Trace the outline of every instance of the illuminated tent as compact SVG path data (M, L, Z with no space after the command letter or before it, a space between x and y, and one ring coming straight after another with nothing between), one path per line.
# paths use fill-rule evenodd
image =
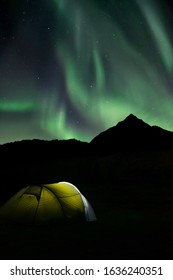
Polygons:
M0 212L0 221L9 223L30 224L36 224L40 225L45 224L55 224L60 221L71 220L79 220L92 221L96 220L95 214L90 204L74 185L66 182L58 182L60 183L49 184L35 185L31 185L22 189L18 192L8 201L1 207Z

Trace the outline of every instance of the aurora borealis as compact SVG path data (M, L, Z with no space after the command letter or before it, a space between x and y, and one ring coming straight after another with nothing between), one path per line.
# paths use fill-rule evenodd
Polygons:
M161 0L44 0L2 0L0 6L0 143L4 143L18 140L38 138L43 139L65 139L74 138L88 142L100 132L116 124L128 115L132 113L152 125L158 125L173 132L173 38L172 34L173 22L172 10L169 1Z

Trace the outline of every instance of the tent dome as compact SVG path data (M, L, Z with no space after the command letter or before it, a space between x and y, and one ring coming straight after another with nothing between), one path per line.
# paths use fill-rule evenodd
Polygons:
M60 183L47 184L35 185L31 185L20 190L9 200L1 207L0 212L0 221L9 223L30 224L55 224L60 221L67 220L79 220L92 221L96 220L95 214L91 206L87 200L73 184L66 182L58 182Z

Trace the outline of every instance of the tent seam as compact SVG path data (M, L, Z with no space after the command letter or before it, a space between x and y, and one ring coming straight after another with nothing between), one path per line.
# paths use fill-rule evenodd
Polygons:
M53 194L57 199L60 205L61 205L62 211L65 217L67 218L66 213L65 215L65 211L62 204L59 199L59 197L57 197L55 193L51 190L45 186L42 187L44 187L50 192L54 193Z

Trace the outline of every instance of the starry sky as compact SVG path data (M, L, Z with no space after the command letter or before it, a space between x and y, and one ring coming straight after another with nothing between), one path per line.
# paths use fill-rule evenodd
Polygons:
M115 125L131 113L152 125L158 125L173 132L173 9L167 0L14 0L1 0L0 7L0 144L25 139L67 139L74 138L84 141L89 141L103 130Z

